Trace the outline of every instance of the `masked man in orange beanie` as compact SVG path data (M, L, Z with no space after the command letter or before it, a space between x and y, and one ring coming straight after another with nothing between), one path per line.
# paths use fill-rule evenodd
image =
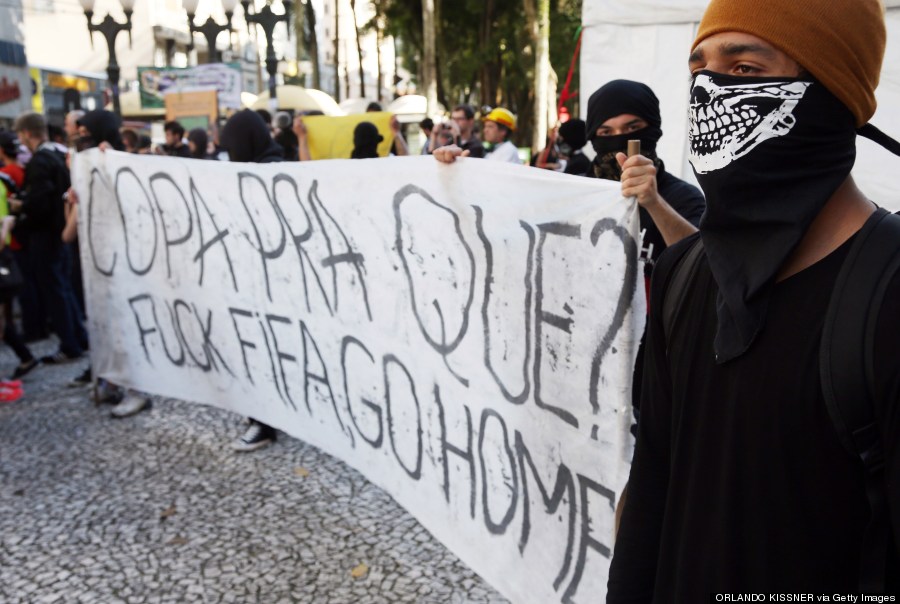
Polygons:
M711 0L688 61L692 75L690 130L691 162L708 203L697 234L667 249L654 271L639 430L626 501L610 570L608 602L706 603L715 594L768 594L894 592L900 588L900 275L900 224L857 188L851 175L857 134L867 136L899 155L900 146L869 124L886 41L883 7L879 0Z

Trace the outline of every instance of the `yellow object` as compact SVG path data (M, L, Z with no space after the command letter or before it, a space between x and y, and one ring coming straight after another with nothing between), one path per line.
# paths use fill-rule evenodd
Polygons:
M31 80L34 85L34 93L32 96L32 107L33 111L43 114L43 84L40 69L32 67L29 70Z
M347 116L307 116L302 119L307 129L307 140L311 159L349 159L353 148L353 133L357 124L366 121L373 123L384 138L378 146L378 155L384 157L388 155L393 141L393 134L390 129L391 114L387 112L372 112Z
M507 109L500 107L494 109L483 118L483 121L492 121L507 127L512 131L515 131L516 127L517 119L515 115Z

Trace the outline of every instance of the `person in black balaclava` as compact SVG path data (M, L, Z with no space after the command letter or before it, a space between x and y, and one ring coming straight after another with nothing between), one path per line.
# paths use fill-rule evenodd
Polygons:
M202 128L194 128L188 134L188 145L190 154L190 158L199 159L212 159L209 155L207 151L209 139L206 130Z
M584 121L576 118L567 121L559 126L557 141L560 155L567 159L566 166L563 173L581 176L587 175L591 168L591 163L582 150L586 143L586 125Z
M640 208L643 255L649 260L645 266L645 275L649 278L653 264L666 247L695 232L705 206L703 195L697 188L666 172L663 163L656 154L656 144L662 135L659 101L650 88L642 83L626 80L614 80L601 87L589 98L586 123L586 134L596 152L591 176L622 182L622 194L626 197L636 197ZM634 139L641 140L641 154L632 158L626 158L627 142Z
M105 110L99 109L88 112L76 120L79 136L75 146L79 151L106 143L115 150L124 152L125 148L119 129L121 125L121 120L115 113Z
M355 127L353 137L354 147L350 157L354 159L375 158L379 157L377 150L378 145L384 140L383 136L379 133L376 126L370 122L361 122Z
M271 163L283 161L283 150L272 139L268 127L259 114L248 109L235 113L226 123L222 130L220 140L222 146L227 152L231 161L259 163ZM250 417L249 425L242 436L233 443L232 447L235 451L246 452L257 450L273 443L277 436L276 429ZM265 203L264 199L259 202Z
M260 163L267 163L283 161L283 150L272 138L268 127L258 113L249 109L243 109L229 118L222 130L220 140L221 146L228 152L230 161Z

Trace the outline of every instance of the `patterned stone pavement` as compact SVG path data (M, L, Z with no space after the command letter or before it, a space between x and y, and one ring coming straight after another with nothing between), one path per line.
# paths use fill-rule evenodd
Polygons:
M355 470L296 439L280 434L276 445L250 454L233 453L227 445L244 427L233 413L170 399L154 399L153 409L128 419L111 420L108 406L94 406L87 388L69 388L68 381L83 370L85 363L40 368L27 377L25 399L0 406L0 603L270 603L293 602L336 603L502 603L507 601L447 550L394 501ZM15 362L8 350L0 351L0 370L7 374ZM50 341L32 346L35 352L50 353L55 347Z

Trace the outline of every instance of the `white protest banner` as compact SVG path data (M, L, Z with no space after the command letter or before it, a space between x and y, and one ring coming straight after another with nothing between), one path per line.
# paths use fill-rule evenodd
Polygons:
M617 184L471 158L443 166L430 157L327 161L257 165L150 157L92 150L77 156L73 177L80 201L80 234L95 374L140 390L214 405L271 424L344 460L388 492L457 555L514 602L603 602L613 539L614 510L628 473L631 373L644 318L643 278L639 278L636 206L620 198Z

